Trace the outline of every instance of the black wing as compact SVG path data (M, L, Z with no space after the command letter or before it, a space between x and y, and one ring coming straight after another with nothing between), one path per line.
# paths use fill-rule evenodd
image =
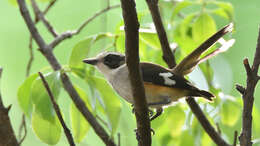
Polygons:
M195 87L191 85L191 84L189 81L182 77L174 74L167 69L161 66L155 64L142 62L140 65L142 73L143 81L145 82L149 82L156 85L165 86L174 88L187 89L194 89ZM161 74L163 73L167 73L169 74L168 78L172 81L176 83L174 84L167 84L165 80L165 77Z

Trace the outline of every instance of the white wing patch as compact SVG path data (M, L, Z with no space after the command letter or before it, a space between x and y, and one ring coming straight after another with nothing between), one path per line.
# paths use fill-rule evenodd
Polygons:
M162 76L164 79L164 84L167 85L172 86L170 85L175 85L176 83L176 81L169 78L170 77L174 76L173 75L172 73L168 72L166 73L159 73L159 76Z

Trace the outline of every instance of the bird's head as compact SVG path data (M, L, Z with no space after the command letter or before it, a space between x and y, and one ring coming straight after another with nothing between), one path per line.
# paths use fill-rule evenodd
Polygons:
M95 66L99 71L105 75L107 75L111 73L114 70L125 64L125 55L122 54L117 52L101 52L103 53L99 53L96 57L92 58L88 58L83 60L84 63L90 64Z

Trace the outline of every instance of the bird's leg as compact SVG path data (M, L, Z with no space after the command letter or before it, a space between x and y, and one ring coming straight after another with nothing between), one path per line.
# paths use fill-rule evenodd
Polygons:
M156 110L156 114L151 116L150 117L150 121L154 120L155 119L161 115L163 111L163 108L159 107L161 108L157 108Z

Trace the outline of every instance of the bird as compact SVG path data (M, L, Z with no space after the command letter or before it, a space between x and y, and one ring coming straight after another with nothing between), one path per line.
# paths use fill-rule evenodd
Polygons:
M213 101L214 95L208 91L202 90L194 86L193 84L183 77L175 74L168 69L162 66L153 63L147 62L141 62L140 65L141 73L145 90L146 100L149 108L156 109L158 114L161 114L163 107L167 106L177 101L181 98L186 97L202 97L209 101ZM117 52L100 52L96 57L84 59L83 62L89 64L94 65L104 76L116 92L128 102L134 104L130 81L128 68L125 61L125 55ZM153 115L150 120L154 120L157 116Z
M205 61L214 56L220 52L224 51L220 49L217 49L204 57L200 58L201 54L207 50L211 46L219 40L222 39L223 40L222 36L229 32L233 31L233 23L229 23L213 35L187 56L178 64L172 69L168 69L160 65L149 62L140 62L140 68L144 86L146 99L149 108L156 110L156 114L151 116L150 120L153 120L162 114L163 108L168 106L176 102L180 99L186 97L190 98L195 97L201 97L205 99L211 103L215 97L212 93L198 88L189 81L183 77L194 70L195 66ZM102 73L113 88L116 92L128 102L133 105L133 94L131 89L131 85L129 76L129 72L128 68L126 64L125 55L117 52L100 52L96 57L92 58L87 58L82 61L88 64L93 65ZM234 42L234 38L221 45L225 46L232 46Z

